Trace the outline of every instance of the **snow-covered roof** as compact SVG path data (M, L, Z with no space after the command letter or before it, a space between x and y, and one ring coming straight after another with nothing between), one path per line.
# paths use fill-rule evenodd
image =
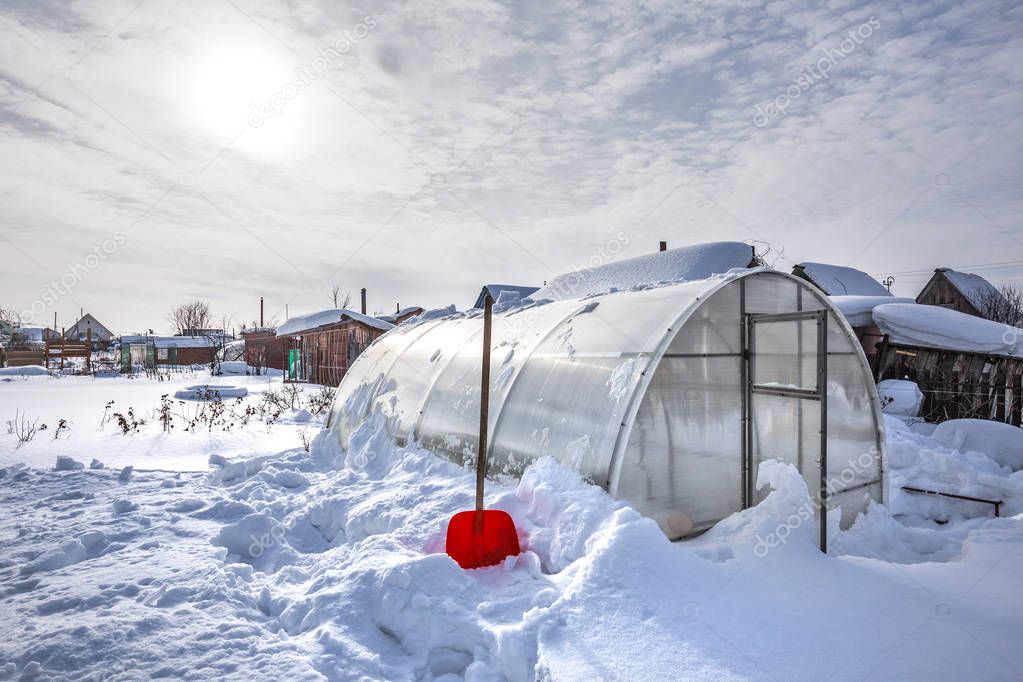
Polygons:
M943 273L948 280L979 312L983 312L986 303L993 297L997 300L1002 295L997 288L980 275L952 270L947 268L940 268L935 271Z
M796 270L800 269L807 278L827 294L833 296L853 295L858 296L892 296L887 288L864 272L851 267L811 262L804 262L797 265Z
M391 329L394 325L381 319L345 309L329 309L306 315L290 318L277 329L277 337L289 336L350 320L356 321L371 327L385 331Z
M210 347L219 345L219 340L206 337L196 336L159 336L137 335L122 335L120 338L120 344L140 344L152 341L156 348L168 348L172 347L185 348L199 348Z
M547 285L529 297L534 300L567 300L613 291L629 290L644 286L672 282L704 280L737 269L749 267L755 258L752 245L739 242L712 242L673 249L614 262L591 268L571 271L553 278Z
M978 353L986 353L1023 357L1023 330L939 306L924 305L912 303L891 303L873 308L874 321L883 333L887 334L894 343Z
M524 299L540 289L539 287L515 285L495 284L485 284L482 288L480 293L474 305L475 309L484 307L486 294L487 296L488 292L495 302L499 301L504 295L506 303L511 298L515 298Z
M418 315L425 311L423 308L418 306L413 306L400 309L394 314L388 315L378 315L377 319L393 324L396 324L399 318Z
M874 324L872 313L873 309L880 305L896 303L905 303L910 304L914 303L914 299L909 298L895 297L890 295L880 296L841 295L843 296L829 296L830 301L839 309L851 326L856 327L870 326Z
M172 347L183 348L205 348L219 345L217 340L208 337L198 336L158 336L152 337L156 348L168 348Z

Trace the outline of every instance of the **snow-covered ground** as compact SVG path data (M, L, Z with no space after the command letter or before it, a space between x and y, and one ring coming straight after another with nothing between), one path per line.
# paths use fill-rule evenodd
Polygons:
M170 381L33 377L0 382L0 420L18 410L51 423L71 421L70 432L53 439L52 427L18 448L15 436L0 434L0 623L0 678L146 679L155 678L476 680L873 679L1021 679L1023 671L1023 474L983 453L952 449L983 442L974 425L942 435L888 418L892 497L844 533L834 533L830 555L816 551L814 526L800 521L808 498L802 479L791 466L763 465L760 483L775 489L764 503L728 518L694 541L670 544L656 525L548 458L534 464L516 487L489 486L488 503L513 515L527 551L498 567L463 572L441 551L447 518L472 506L473 476L421 448L394 448L377 419L367 420L344 450L323 432L305 450L300 433L320 427L298 411L268 426L257 419L231 430L163 431L155 413L163 394L211 382L246 387L252 404L265 389L280 390L279 379L210 376L197 373ZM987 506L904 493L897 488L909 484L950 487L1004 500L1002 519L992 519ZM128 435L102 417L107 400L146 416L147 423ZM84 463L83 469L54 470L58 454ZM88 469L92 457L105 462L105 469Z

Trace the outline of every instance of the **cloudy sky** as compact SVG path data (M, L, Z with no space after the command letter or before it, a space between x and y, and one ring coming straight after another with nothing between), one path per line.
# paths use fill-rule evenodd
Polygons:
M370 310L390 313L396 305L470 305L483 281L538 285L556 273L606 257L622 258L655 250L661 238L673 246L712 240L755 240L780 269L804 260L851 264L881 277L894 273L896 293L915 295L936 265L963 267L998 281L1023 282L1023 5L999 0L905 3L700 1L602 4L399 1L360 5L252 0L141 0L57 3L35 0L6 0L0 9L0 305L35 313L35 323L70 325L83 307L119 333L166 327L166 311L175 303L200 296L236 323L256 317L261 294L274 318L324 308L330 284L369 289Z

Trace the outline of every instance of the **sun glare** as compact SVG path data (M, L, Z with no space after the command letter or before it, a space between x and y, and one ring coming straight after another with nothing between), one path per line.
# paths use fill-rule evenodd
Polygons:
M192 65L190 79L189 113L196 124L207 134L226 143L244 131L237 144L241 148L260 153L282 153L297 142L302 106L301 97L286 98L294 91L289 86L295 76L292 65L267 50L244 45L231 45L219 47L199 56Z

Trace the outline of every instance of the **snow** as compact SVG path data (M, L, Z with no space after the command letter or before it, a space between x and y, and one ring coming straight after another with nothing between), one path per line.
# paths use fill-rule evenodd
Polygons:
M982 276L971 273L966 273L948 269L940 269L952 285L978 310L983 310L986 302L991 300L991 297L1001 298L1001 293Z
M856 327L874 326L874 322L872 314L874 308L880 305L896 303L905 303L910 304L915 303L914 299L897 297L888 294L883 296L843 295L829 296L830 302L838 308L851 326Z
M747 268L753 259L754 253L750 245L739 242L712 242L658 252L620 261L616 261L588 269L575 270L556 276L545 286L529 296L532 301L575 299L616 290L627 290L642 286L684 281L704 280L740 268Z
M878 383L878 393L882 403L882 409L887 414L898 416L911 417L919 416L924 397L917 384L913 381L888 379Z
M1015 471L1023 470L1023 429L1003 423L977 419L957 419L940 423L932 434L932 438L947 447L964 452L977 452L985 454L1002 466Z
M307 432L311 438L326 414L305 423L294 419L298 412L283 411L271 428L255 416L244 427L238 423L226 430L220 427L209 429L204 424L185 432L186 423L179 415L193 416L203 403L186 401L183 405L173 397L177 391L207 384L217 385L217 378L203 371L162 372L157 380L144 376L118 375L110 378L96 379L86 376L37 376L10 378L0 382L0 428L18 411L24 418L48 425L29 442L18 445L16 437L0 429L0 467L23 463L40 468L52 468L56 455L69 455L84 463L96 458L115 470L128 465L141 469L163 469L177 471L206 471L210 454L232 457L271 453L301 445L300 433ZM229 383L248 392L241 405L234 406L235 397L223 399L239 414L248 406L257 406L268 391L280 392L284 388L278 371L277 376L232 376ZM176 433L168 434L162 431L157 412L164 394L171 399ZM146 424L127 434L123 434L112 415L117 411L125 415L130 407ZM63 418L70 428L55 438L57 424ZM302 387L302 395L314 394L320 387ZM104 407L111 400L115 401L108 411Z
M817 551L813 502L796 468L773 460L760 465L757 486L770 493L761 504L731 516L697 539L671 544L655 524L551 458L539 459L515 485L489 484L486 505L511 513L526 551L496 567L464 572L441 551L447 519L473 505L474 475L414 444L401 449L388 439L381 414L370 415L343 449L323 432L303 447L290 421L235 430L245 442L228 451L204 431L163 433L152 421L131 437L99 429L95 406L111 399L149 411L163 394L207 379L185 376L163 381L144 379L32 378L0 386L0 413L52 405L55 412L77 415L69 437L31 441L20 449L0 432L5 463L26 458L33 466L11 464L0 470L0 608L6 632L0 643L0 676L5 678L152 679L592 680L1018 679L1023 668L1023 479L998 463L1004 444L967 434L961 451L942 439L921 435L897 419L887 418L889 488L886 505L875 505L845 533L833 529L830 555ZM904 493L909 484L1003 499L1003 518L992 519L990 506ZM57 454L87 461L91 449L107 463L132 460L141 466L125 476L115 468L54 470ZM209 459L194 470L149 470L156 450ZM265 378L237 377L253 394L267 389ZM130 444L122 457L114 455L118 443Z
M1023 357L1023 330L938 306L894 303L875 307L872 312L875 322L882 332L889 335L892 342L899 344L947 349L967 352L996 354Z
M811 262L805 262L798 264L813 283L830 296L849 296L888 297L892 296L888 289L864 272L851 267Z
M394 325L382 320L347 309L331 309L291 318L277 328L277 337L296 335L304 332L345 321L349 319L360 322L374 328L384 331L391 329Z
M217 399L239 398L248 395L248 391L246 387L218 384L198 384L177 390L174 394L175 398L181 400L196 400L205 401Z
M0 367L0 376L45 376L50 373L44 366L38 365L27 365L16 367Z

